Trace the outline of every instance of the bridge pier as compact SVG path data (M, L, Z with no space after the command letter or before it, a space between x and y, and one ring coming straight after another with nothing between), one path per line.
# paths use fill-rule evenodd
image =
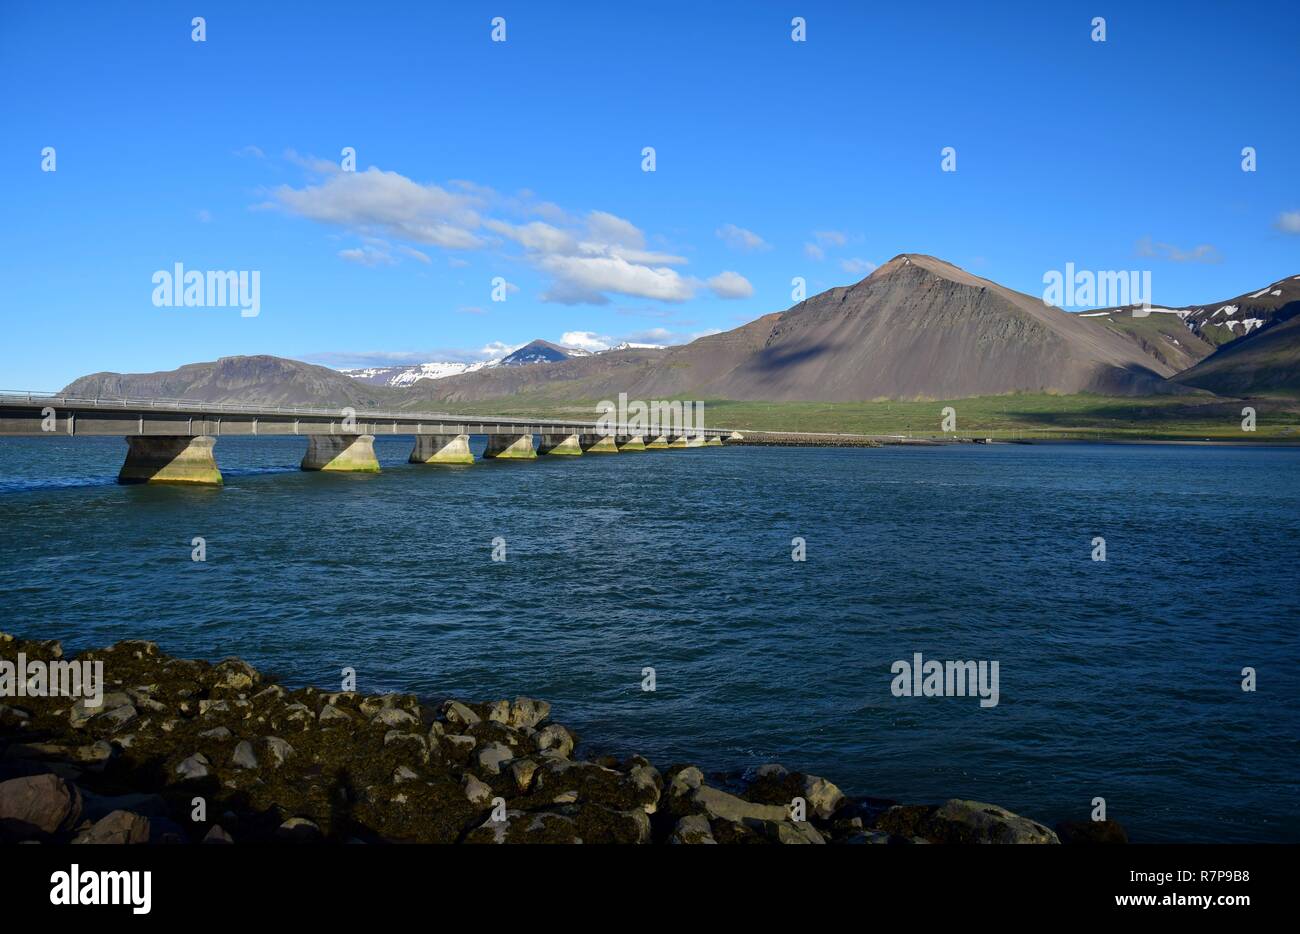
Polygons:
M701 435L691 435L687 437L686 447L691 448L703 447L706 443L705 438Z
M618 453L618 448L614 435L586 434L581 434L578 440L584 453Z
M688 440L686 435L670 435L668 438L668 449L683 449L688 447Z
M617 447L620 452L629 451L646 451L646 446L643 436L639 435L624 435L616 437L616 443Z
M581 455L583 451L577 434L541 434L539 440L538 453L546 455Z
M709 436L705 442L705 446L723 446L723 440L718 436Z
M380 469L373 447L374 436L369 434L353 435L311 434L308 449L300 465L303 471L359 472L378 473Z
M220 486L224 482L213 456L215 438L208 436L127 436L128 454L118 476L118 482L123 484L156 483L208 486Z
M409 457L409 463L436 464L474 464L474 458L468 443L470 437L466 434L429 434L431 435L416 435L414 447Z
M484 458L507 459L535 459L537 455L533 445L533 434L511 434L489 434L487 448L484 454Z
M670 438L665 434L655 436L654 434L646 436L651 439L646 442L645 446L647 450L656 450L667 449L670 444Z

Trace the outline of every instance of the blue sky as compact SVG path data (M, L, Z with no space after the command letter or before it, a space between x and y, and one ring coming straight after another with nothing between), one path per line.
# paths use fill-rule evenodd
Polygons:
M625 339L677 343L790 306L791 278L804 276L810 293L857 280L898 252L928 252L1011 287L1040 295L1049 269L1151 270L1155 303L1172 306L1229 297L1300 272L1297 8L1295 3L880 4L799 2L604 4L506 2L329 4L191 3L6 2L0 9L0 159L5 340L0 352L2 388L55 389L88 371L152 371L233 354L268 353L340 366L473 358L538 337L596 346ZM152 276L181 262L187 270L258 270L261 313L245 318L236 309L155 307ZM807 42L791 42L791 17L806 18ZM1258 172L1241 171L1242 147L1257 149ZM1091 42L1092 18L1106 17L1107 42ZM957 150L957 172L939 170L944 146ZM505 17L507 42L491 42L492 17ZM192 16L206 17L206 42L192 42ZM342 148L356 149L356 173L340 171ZM504 303L491 300L495 276L511 283ZM641 171L644 146L656 148L656 172ZM41 172L43 148L55 147L56 172Z

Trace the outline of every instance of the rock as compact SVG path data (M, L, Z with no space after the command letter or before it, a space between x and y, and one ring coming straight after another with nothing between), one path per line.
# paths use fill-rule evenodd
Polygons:
M788 818L788 809L778 805L754 804L710 786L702 784L689 795L692 801L706 811L713 818L740 824L747 820L782 822Z
M466 796L470 802L476 805L486 805L493 797L492 789L472 774L466 773L463 778L462 782Z
M1055 833L1042 825L991 804L952 798L940 807L897 806L889 809L877 820L877 828L903 838L919 837L935 843L1025 843L1055 844L1060 842Z
M402 783L417 780L420 776L415 770L405 765L399 765L394 771L392 778L394 783Z
M300 817L292 817L281 824L275 832L275 837L278 842L301 843L312 843L320 841L322 835L319 826L311 820Z
M321 709L318 720L323 724L333 722L347 722L352 720L352 715L344 710L332 705L326 705Z
M34 833L51 834L72 828L80 821L83 808L83 799L78 787L53 774L42 774L13 779L0 783L0 831L20 837L28 837Z
M31 718L31 713L25 709L0 703L0 727L25 727Z
M510 707L509 716L509 725L518 729L533 729L550 715L550 703L519 696Z
M477 760L480 767L490 774L499 774L502 764L514 758L514 752L503 743L495 742L487 744L477 752Z
M749 819L744 822L747 827L756 831L775 843L786 845L791 844L826 844L825 839L818 830L806 821L770 820L757 820Z
M268 758L274 767L278 768L287 762L295 753L294 747L284 739L274 736L267 736L262 739Z
M787 769L781 765L776 763L769 763L758 767L755 774L757 778L785 778L789 773Z
M445 702L442 709L443 715L450 723L462 727L468 727L481 722L481 717L463 703L449 700Z
M574 748L574 739L567 729L557 724L551 724L538 731L535 738L539 751L551 753L566 758L570 756Z
M1112 820L1094 821L1067 821L1057 823L1055 830L1061 843L1069 845L1074 844L1101 844L1110 845L1125 844L1129 842L1125 831L1120 824Z
M499 700L489 706L488 717L488 721L509 724L510 718L510 706L507 700Z
M250 665L237 658L231 658L222 661L216 665L213 672L217 679L217 686L235 690L243 690L251 687L260 682L262 676Z
M823 820L829 820L845 801L845 797L838 787L826 779L811 775L804 775L803 796L807 804L808 814Z
M150 838L150 822L148 818L125 810L115 810L93 824L89 829L82 832L71 842L75 844L146 844Z
M201 753L196 753L178 764L175 771L184 780L197 779L207 777L210 773L209 767L212 763Z
M219 825L214 824L209 830L203 839L203 844L233 844L234 842L230 835Z
M227 740L232 738L232 733L226 726L219 726L217 727L203 731L198 734L200 738L206 738L218 740Z
M648 814L655 813L663 783L659 771L647 763L634 766L627 774L628 780L646 799L642 805L644 812Z
M70 709L69 718L70 725L75 728L83 727L93 719L117 708L131 704L131 697L125 692L116 691L104 693L99 706L89 706L86 698L81 698L75 701Z
M713 837L709 821L704 815L695 814L685 816L678 820L668 840L669 844L706 845L716 845L717 841Z
M407 728L419 725L419 720L409 712L396 708L385 708L373 717L372 723L386 726L390 728Z
M257 769L259 764L251 743L247 741L241 741L236 745L230 761L235 767L246 769Z
M539 764L532 759L524 758L522 759L513 759L510 763L510 767L516 786L520 793L526 793Z

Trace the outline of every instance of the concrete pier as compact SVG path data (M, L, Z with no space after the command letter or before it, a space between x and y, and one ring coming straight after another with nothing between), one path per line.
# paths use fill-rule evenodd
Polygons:
M542 434L539 439L538 454L549 455L564 455L568 456L581 455L583 451L577 434Z
M676 435L674 436L669 436L668 449L683 449L688 447L688 440L686 435Z
M656 436L647 436L653 439L648 441L644 444L647 450L656 450L667 449L670 444L670 438L666 435L660 435Z
M208 436L130 436L125 439L128 444L127 456L118 476L118 482L123 484L146 483L157 483L208 486L220 486L224 482L213 456L215 438Z
M309 471L355 472L378 473L380 469L373 447L374 436L369 434L351 435L310 435L308 449L300 465L302 470Z
M620 452L629 451L646 451L646 446L643 436L637 435L616 436L616 443L617 447Z
M720 437L714 436L710 436L705 442L705 446L723 446L723 442Z
M469 446L469 434L431 434L433 435L416 435L414 447L409 458L409 463L436 464L448 464L461 465L474 463L474 458Z
M687 437L686 447L691 448L696 448L705 446L706 441L703 435L691 435Z
M614 435L582 434L579 438L580 445L584 453L618 453L618 448Z
M497 459L520 460L535 459L537 455L533 445L533 434L488 434L488 445L483 457Z

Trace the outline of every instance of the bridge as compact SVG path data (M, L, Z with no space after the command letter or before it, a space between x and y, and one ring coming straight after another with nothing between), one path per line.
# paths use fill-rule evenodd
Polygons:
M187 400L82 398L53 393L0 391L0 436L124 436L129 449L117 480L122 483L169 483L212 486L223 482L213 451L219 437L304 435L308 445L300 467L308 471L380 472L372 444L377 435L410 436L415 440L409 462L434 465L473 464L469 435L487 435L486 458L529 461L540 455L561 456L719 446L732 431L685 424L679 403L675 424L653 425L640 422L578 421L497 416L461 416L443 413L357 411L351 408L283 407Z

